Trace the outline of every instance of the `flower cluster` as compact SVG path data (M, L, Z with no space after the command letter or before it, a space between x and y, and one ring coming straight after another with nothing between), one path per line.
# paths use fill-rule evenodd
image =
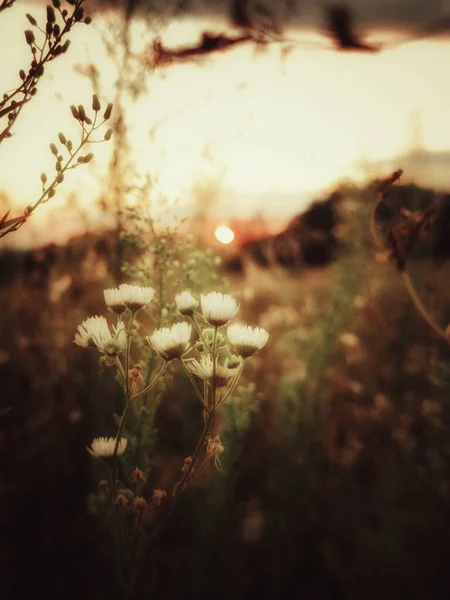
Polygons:
M139 361L135 354L142 345L136 344L136 313L151 302L155 294L153 288L123 284L116 288L103 290L106 307L116 315L117 324L111 327L104 316L89 317L79 326L74 341L80 347L95 347L102 353L101 364L116 369L125 397L125 406L115 437L94 438L88 450L91 455L105 460L111 468L111 500L117 511L127 510L132 512L134 526L138 527L148 510L170 510L178 496L194 478L200 476L206 464L212 463L221 469L221 455L226 451L214 424L216 415L237 386L247 359L263 348L268 340L268 333L262 328L229 323L238 310L238 304L232 296L216 292L201 296L199 301L187 290L175 296L175 308L184 319L167 327L158 328L144 336L144 340L162 362L155 373L147 373L141 357ZM180 478L170 494L161 489L154 489L152 498L143 498L148 475L137 467L129 474L135 488L134 492L118 486L119 466L118 460L127 450L127 418L137 398L149 392L156 384L172 361L179 361L193 387L202 407L204 424L197 451L185 459Z

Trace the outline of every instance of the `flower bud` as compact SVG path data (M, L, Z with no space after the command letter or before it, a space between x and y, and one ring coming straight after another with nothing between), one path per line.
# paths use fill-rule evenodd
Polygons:
M71 43L71 42L68 38L63 45L62 47L62 51L63 53L67 52L68 49Z
M82 121L86 121L86 117L85 110L83 105L79 105L78 107L78 111L79 117Z
M52 0L52 5L53 3L54 8L60 8L61 4L60 0Z
M22 81L25 80L26 76L25 71L21 69L19 72L19 75Z
M107 130L104 136L104 140L106 141L110 140L111 137L113 132L113 128L112 130L111 128Z
M70 109L74 118L78 120L80 120L80 116L78 112L78 110L75 105L70 105Z
M47 176L44 172L42 173L40 178L42 183L45 184L47 181Z
M52 6L48 5L46 8L47 14L47 23L53 24L56 20L54 8Z
M76 21L80 21L83 20L84 14L84 10L82 7L78 7L75 11L74 13L74 17Z
M161 489L155 489L154 491L153 489L152 505L156 507L157 507L161 506L162 502L167 498L167 492Z
M140 485L144 485L147 481L147 479L143 471L142 471L136 467L134 471L131 473L131 477L134 482Z
M35 41L35 37L33 32L31 30L27 30L26 29L25 34L26 41L28 45L32 45Z
M50 198L54 197L55 193L55 191L53 188L48 191L48 198Z
M87 16L84 20L84 23L87 25L91 24L92 20L92 18L88 16L88 18Z
M35 26L37 25L37 21L36 20L33 16L28 13L27 12L26 17L31 24L31 25Z
M114 104L110 103L108 104L103 116L104 119L107 120L111 117L113 106L113 105Z
M49 22L47 22L46 25L46 32L48 36L51 36L53 32L53 24Z
M58 133L58 137L60 142L65 145L66 143L66 139L64 134L62 133Z
M53 143L50 144L50 149L53 155L57 156L58 152L56 145Z
M93 97L92 105L92 109L96 112L97 112L101 109L101 105L97 94L94 94Z
M58 38L61 32L60 30L60 26L56 23L53 26L53 35Z

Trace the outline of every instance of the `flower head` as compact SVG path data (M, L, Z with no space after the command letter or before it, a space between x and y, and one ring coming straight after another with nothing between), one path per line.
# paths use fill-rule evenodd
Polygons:
M117 327L113 327L113 335L111 332L107 320L102 316L95 316L87 319L80 325L74 339L74 343L82 347L95 346L99 349L99 351L110 356L116 356L125 350L126 346L126 330L121 322Z
M147 338L148 341L153 348L164 360L169 361L181 357L188 349L192 330L192 326L190 324L183 322L175 323L171 328L163 328L155 330L153 334Z
M93 456L97 457L106 458L112 457L114 454L114 450L117 438L112 438L100 437L94 439L91 444L91 448L87 448L88 452ZM119 442L117 452L118 457L123 454L126 448L127 444L127 438L122 437Z
M203 355L199 361L193 360L186 364L186 368L193 374L202 379L207 380L212 380L214 373L213 359L208 355ZM215 375L216 385L218 387L225 387L236 373L236 369L232 369L227 366L216 363Z
M124 312L127 307L124 301L122 291L119 286L119 288L104 289L104 296L105 302L108 308L116 314L120 314Z
M234 315L238 308L236 300L232 296L216 292L213 292L207 295L201 295L201 307L202 313L206 320L212 325L216 327L226 324Z
M234 348L237 353L244 358L248 358L264 347L268 340L269 336L268 332L264 329L259 327L255 328L245 325L233 324L228 327L227 331L228 337Z
M143 287L139 285L131 285L127 283L122 283L119 287L112 290L105 290L105 301L109 308L114 309L109 303L109 301L119 306L124 305L128 308L133 311L139 310L151 302L156 291L150 287Z
M183 292L175 296L176 308L182 315L187 316L192 316L194 312L197 308L199 303L188 291L183 291Z

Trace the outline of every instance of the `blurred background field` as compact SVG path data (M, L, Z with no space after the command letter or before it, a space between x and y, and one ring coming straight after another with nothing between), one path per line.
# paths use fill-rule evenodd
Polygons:
M322 598L401 598L446 597L450 588L447 572L449 480L448 346L418 317L394 267L375 263L363 217L356 212L333 263L318 269L306 266L287 269L275 263L264 268L247 258L245 275L230 275L200 246L182 246L186 257L199 261L198 279L190 287L202 286L202 278L212 286L211 274L241 299L241 320L267 328L271 342L253 360L223 418L226 449L224 470L205 474L194 489L184 497L151 556L142 590L165 598L194 597L276 597L283 592ZM112 284L113 236L99 235L36 251L3 251L1 258L1 359L2 407L12 409L2 416L3 479L2 486L2 557L6 567L4 581L11 594L24 594L30 578L51 597L79 595L88 598L113 597L110 556L89 497L103 475L84 449L95 435L114 435L111 409L120 410L120 395L108 372L100 376L95 352L78 348L71 342L77 326L88 315L104 313L102 290ZM159 399L154 416L157 432L149 488L169 486L195 439L201 412L183 374L174 369L176 377ZM429 258L416 258L411 268L430 309L443 324L449 321L448 261ZM182 263L175 257L175 282L183 281Z

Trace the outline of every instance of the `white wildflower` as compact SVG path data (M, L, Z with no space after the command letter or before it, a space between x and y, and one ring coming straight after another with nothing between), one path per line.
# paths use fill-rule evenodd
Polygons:
M123 298L123 294L121 289L120 288L112 288L104 290L104 297L106 305L109 309L117 314L121 314L127 308Z
M120 290L122 302L132 311L136 311L147 305L153 298L155 294L155 290L150 287L144 287L126 284L121 284L118 289Z
M233 324L228 327L227 331L228 337L236 352L244 358L248 358L264 347L268 341L269 335L265 329L259 327L255 328L245 325Z
M95 438L92 442L91 448L87 448L88 452L93 456L97 457L106 458L112 457L114 453L114 450L117 438L110 437L108 438L104 437ZM123 454L127 446L127 438L122 437L119 442L117 452L118 457Z
M183 322L175 323L171 328L163 328L155 330L153 334L146 339L153 348L164 360L169 361L180 357L188 351L192 329L190 324Z
M212 325L216 327L226 324L234 315L238 308L236 300L232 296L216 292L213 292L207 295L201 295L201 307L202 313L206 320Z
M183 291L183 292L175 296L176 307L179 312L183 315L188 316L192 316L194 312L197 308L199 303L188 291Z
M193 374L202 379L207 380L212 380L214 373L214 368L212 359L210 355L203 355L199 361L193 360L186 364L186 368ZM236 369L229 368L227 365L221 365L216 363L215 378L217 387L225 387L236 373Z
M99 349L99 351L110 356L115 356L126 350L126 332L122 323L113 328L113 335L111 332L107 320L102 316L95 316L87 319L80 325L74 339L74 343L82 347L95 346Z

